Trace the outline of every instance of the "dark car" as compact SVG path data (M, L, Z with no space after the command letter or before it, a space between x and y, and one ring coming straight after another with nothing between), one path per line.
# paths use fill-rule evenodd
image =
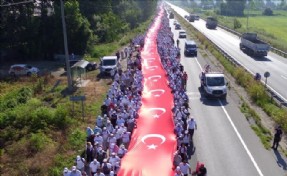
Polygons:
M184 55L187 56L195 56L196 58L197 54L197 47L196 43L192 40L187 40L185 43L184 51Z
M176 24L175 27L176 30L180 30L181 29L181 25L180 24Z

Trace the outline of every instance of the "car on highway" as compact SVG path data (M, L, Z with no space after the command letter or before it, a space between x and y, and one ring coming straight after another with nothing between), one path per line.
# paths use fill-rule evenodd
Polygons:
M179 31L179 38L186 38L186 32L184 30L180 30L182 31Z
M192 40L188 40L186 41L185 42L184 51L184 55L187 56L195 56L196 58L197 54L197 47L196 43Z
M175 27L176 30L180 30L181 29L181 25L180 24L176 24Z
M178 24L177 20L174 20L173 23L174 25Z
M13 64L15 65L11 65L9 71L8 70L9 75L16 76L32 76L30 75L34 74L38 75L40 70L37 68L27 64Z

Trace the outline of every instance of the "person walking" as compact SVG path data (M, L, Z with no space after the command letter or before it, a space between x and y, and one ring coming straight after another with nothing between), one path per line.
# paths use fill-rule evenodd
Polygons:
M177 46L179 49L179 39L177 39L176 43L177 41Z
M281 140L283 132L282 131L281 126L278 126L275 130L274 138L272 148L276 150L277 150L277 149L279 145L279 143Z
M187 122L187 125L188 131L190 135L190 139L192 142L193 138L194 130L197 129L197 124L193 117L190 117Z

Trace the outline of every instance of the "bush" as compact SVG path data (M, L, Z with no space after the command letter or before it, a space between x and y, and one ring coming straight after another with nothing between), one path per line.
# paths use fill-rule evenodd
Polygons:
M72 134L71 132L68 138L69 143L73 149L78 149L85 144L86 136L85 131L78 129L74 129L74 131L72 131Z
M29 141L30 145L29 146L31 151L34 152L39 152L43 150L47 144L47 143L51 143L53 141L50 138L43 133L41 132L37 132L39 133L32 133L30 139L29 137Z
M273 12L271 8L267 8L263 11L262 15L268 16L272 16L273 14Z
M236 17L233 22L234 26L234 29L238 29L242 27L242 25L238 19Z

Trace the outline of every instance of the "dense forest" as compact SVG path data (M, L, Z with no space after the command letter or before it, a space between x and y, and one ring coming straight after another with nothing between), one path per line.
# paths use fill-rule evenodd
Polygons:
M52 0L30 1L30 3L23 3L23 0L0 0L1 7L0 40L0 62L9 59L21 60L46 59L52 59L54 54L64 54L63 35L63 31L61 17L61 5L59 0ZM157 0L144 1L140 0L79 0L66 0L64 3L65 17L67 29L69 52L81 55L88 53L92 46L99 43L107 43L118 39L121 35L130 30L135 28L141 23L147 20L153 14L156 7Z

